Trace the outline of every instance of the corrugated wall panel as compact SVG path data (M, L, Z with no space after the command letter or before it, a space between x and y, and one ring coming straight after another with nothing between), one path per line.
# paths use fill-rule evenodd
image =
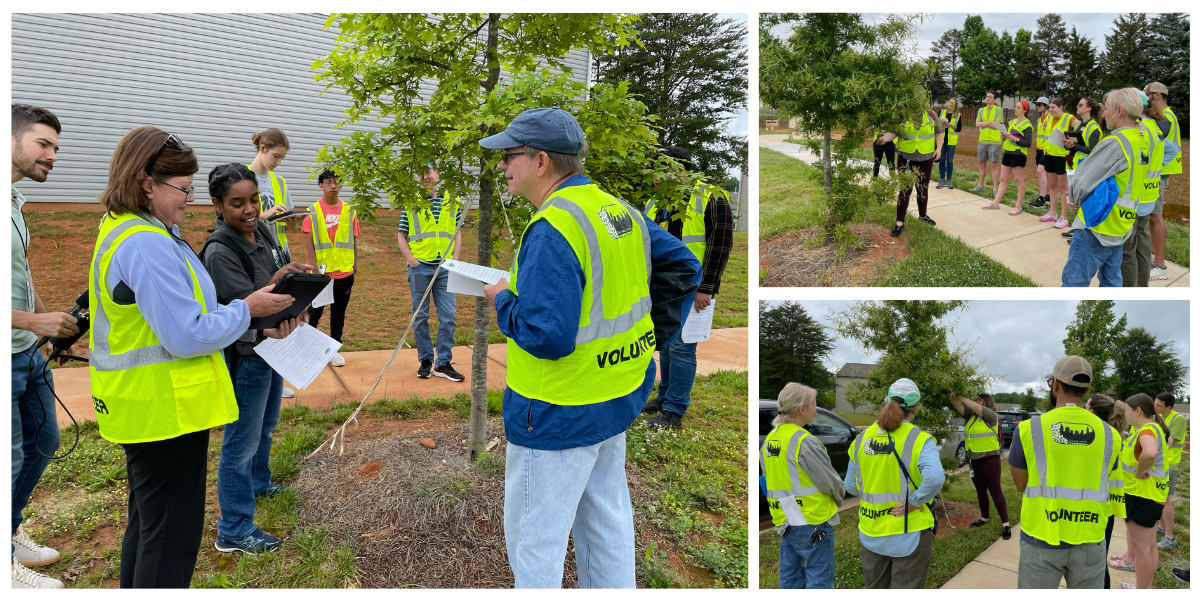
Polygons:
M56 112L63 124L58 163L47 182L22 189L31 202L92 202L105 185L110 154L122 135L136 126L150 124L178 134L201 157L202 169L195 181L201 203L207 200L205 177L212 165L235 161L249 163L256 153L250 139L251 133L275 126L287 132L292 149L277 171L289 181L293 199L304 206L318 200L319 192L307 173L319 148L354 130L367 130L380 126L370 119L339 131L333 127L343 119L348 102L339 90L313 81L312 63L334 47L337 29L324 30L325 14L14 14L12 29L12 101L40 105ZM578 80L587 80L589 53L582 49L566 59ZM431 84L421 84L424 94L432 93Z
M750 220L749 201L749 193L748 172L742 169L738 193L736 197L737 205L736 212L735 231L742 232L748 232L748 228Z

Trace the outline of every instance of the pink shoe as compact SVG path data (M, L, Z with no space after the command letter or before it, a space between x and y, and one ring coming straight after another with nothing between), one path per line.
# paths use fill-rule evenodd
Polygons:
M1046 222L1056 222L1058 218L1054 213L1049 213L1049 212L1038 219L1039 221Z
M1062 229L1068 227L1069 225L1068 221L1064 218L1059 217L1055 224L1055 228Z

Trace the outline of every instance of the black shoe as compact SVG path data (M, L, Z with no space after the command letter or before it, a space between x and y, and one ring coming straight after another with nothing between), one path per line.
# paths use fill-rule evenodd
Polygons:
M454 370L450 363L445 365L441 366L434 369L433 374L437 376L442 377L454 382L461 382L466 378L455 370Z
M1061 237L1069 239L1072 238L1074 229L1069 229L1061 233Z
M662 399L655 399L655 400L647 402L642 409L640 413L647 414L654 414L662 411L663 403Z
M1190 569L1185 569L1175 568L1171 571L1175 577L1182 582L1186 583L1190 583Z
M1011 539L1011 529L1009 525L1004 525L1002 532L1002 539L1007 540Z
M682 416L672 412L663 410L655 417L651 418L646 421L646 426L672 429L678 429L682 428Z
M899 237L903 229L904 225L897 225L891 230L890 237Z
M425 379L429 378L431 374L432 365L432 361L423 360L417 372L418 378Z
M932 226L936 226L936 222L929 217L927 216L921 216L918 220L922 221Z
M975 527L979 527L987 525L989 521L981 519L978 520L970 524L970 527L974 528Z
M1048 199L1040 196L1030 203L1030 206L1038 208L1044 207L1048 203Z

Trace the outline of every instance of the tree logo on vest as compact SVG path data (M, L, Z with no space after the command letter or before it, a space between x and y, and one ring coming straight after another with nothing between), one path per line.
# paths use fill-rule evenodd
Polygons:
M619 204L614 203L608 205L602 206L598 212L598 216L604 223L607 231L614 240L618 240L622 237L629 234L633 231L633 225L632 216Z
M1051 432L1053 441L1058 444L1065 445L1090 445L1096 440L1096 432L1090 425L1077 423L1059 422L1051 425Z
M881 438L873 438L867 440L864 449L865 454L869 456L888 455L892 453L893 443L891 440L885 441Z
M775 440L771 440L767 442L767 457L778 457L781 452L781 445L779 441Z

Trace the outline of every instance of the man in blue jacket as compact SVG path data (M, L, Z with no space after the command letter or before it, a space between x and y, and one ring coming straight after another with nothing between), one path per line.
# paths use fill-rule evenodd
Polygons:
M484 289L496 309L499 329L508 339L508 373L503 408L507 441L505 488L505 538L517 588L561 587L568 535L573 533L579 588L634 588L635 582L633 515L625 474L625 430L634 422L654 385L656 371L652 352L666 347L679 330L701 280L700 263L685 245L622 201L602 191L582 172L586 143L577 120L563 110L546 108L523 111L502 133L481 140L482 147L505 151L499 166L505 171L509 193L529 199L537 209L524 233L512 272L513 284L503 280Z

